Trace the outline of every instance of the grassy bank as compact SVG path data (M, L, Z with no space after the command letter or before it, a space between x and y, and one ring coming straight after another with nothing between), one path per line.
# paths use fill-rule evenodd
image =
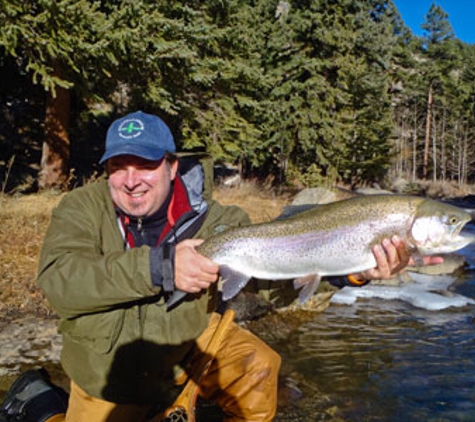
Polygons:
M48 315L50 311L45 302L42 294L35 281L39 253L42 241L49 219L52 210L59 201L60 196L47 193L16 197L0 196L0 262L0 313L3 317L1 322L23 314Z
M51 212L62 196L49 192L45 193L11 197L0 194L0 327L11 319L26 315L51 316L51 311L36 283L36 273L41 245L50 217ZM239 205L249 213L253 222L259 222L269 220L279 215L284 205L288 202L286 197L282 195L277 195L254 184L244 183L238 188L217 188L215 192L215 198L224 204L232 204Z

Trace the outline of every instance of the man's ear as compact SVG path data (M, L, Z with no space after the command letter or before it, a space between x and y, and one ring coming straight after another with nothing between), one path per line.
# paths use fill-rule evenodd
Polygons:
M175 160L169 164L170 166L170 180L174 180L176 176L178 169L178 160Z

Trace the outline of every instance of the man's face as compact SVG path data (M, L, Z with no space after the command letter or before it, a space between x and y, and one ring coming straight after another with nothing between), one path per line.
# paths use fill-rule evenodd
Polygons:
M127 214L136 217L146 217L157 211L165 201L169 193L171 186L171 181L175 178L178 164L177 161L170 164L164 159L153 161L130 155L121 155L108 159L107 168L109 175L108 183L112 198L115 204Z

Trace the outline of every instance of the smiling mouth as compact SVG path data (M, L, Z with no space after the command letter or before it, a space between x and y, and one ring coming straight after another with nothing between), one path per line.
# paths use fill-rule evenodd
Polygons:
M147 193L145 192L135 192L137 193L130 192L126 192L127 195L133 199L138 199L142 197Z

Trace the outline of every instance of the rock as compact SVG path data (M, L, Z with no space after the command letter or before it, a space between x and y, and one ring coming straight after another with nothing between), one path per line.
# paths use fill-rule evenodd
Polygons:
M332 202L347 198L356 195L349 191L341 189L337 189L331 190L319 187L315 188L308 188L301 191L295 196L292 202L292 206L306 205L311 204L323 204Z
M60 335L57 330L58 321L55 319L40 319L32 317L14 321L3 328L0 332L0 376L17 375L23 366L39 365L47 363L59 363L62 340Z
M278 395L278 402L280 407L288 406L294 404L302 398L303 394L301 389L299 387L297 381L290 376L279 376Z
M253 320L261 317L268 313L273 308L273 304L260 295L243 291L241 291L238 295L226 303L226 307L235 311L235 320L236 322Z
M320 313L326 310L330 305L331 299L336 290L321 292L314 294L306 303L302 304L297 300L286 309L288 310L298 310L315 312Z
M290 205L284 208L280 216L277 217L277 220L287 218L308 210L320 205L329 203L345 199L354 195L352 192L342 189L331 190L323 188L307 188L299 192L294 198Z
M301 191L295 196L292 202L292 205L318 204L328 203L336 201L336 194L333 192L323 188L309 188Z
M385 194L393 194L393 192L386 190L385 190L378 188L360 188L355 191L355 192L359 194L366 195Z

